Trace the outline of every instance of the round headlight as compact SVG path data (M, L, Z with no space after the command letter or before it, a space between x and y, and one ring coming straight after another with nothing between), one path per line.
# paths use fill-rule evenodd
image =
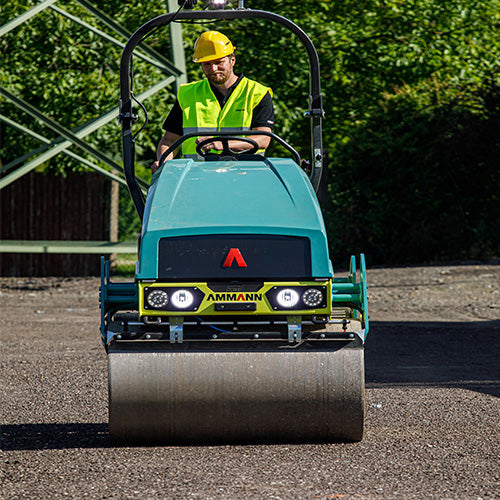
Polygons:
M171 298L171 302L173 306L179 309L184 309L188 308L193 304L194 298L193 294L187 290L178 290L173 293Z
M164 306L168 303L168 294L163 290L154 290L147 295L147 302L151 307L156 308L160 308Z
M312 288L308 288L301 297L305 305L309 307L315 307L321 304L323 300L323 294L320 290Z
M286 308L292 308L298 303L299 299L299 294L295 290L291 289L283 289L278 293L276 298L277 302L281 307Z

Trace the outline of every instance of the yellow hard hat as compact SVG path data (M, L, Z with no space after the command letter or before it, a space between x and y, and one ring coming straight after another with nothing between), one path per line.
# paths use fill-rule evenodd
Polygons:
M206 31L195 41L193 61L199 63L222 58L231 54L234 52L234 48L230 40L222 33L215 31Z

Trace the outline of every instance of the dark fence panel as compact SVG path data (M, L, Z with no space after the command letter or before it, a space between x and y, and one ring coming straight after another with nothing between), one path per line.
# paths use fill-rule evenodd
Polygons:
M69 173L65 176L32 172L8 186L0 191L0 240L110 240L111 182L101 175L93 173ZM99 254L70 254L0 253L0 276L90 276L99 274Z

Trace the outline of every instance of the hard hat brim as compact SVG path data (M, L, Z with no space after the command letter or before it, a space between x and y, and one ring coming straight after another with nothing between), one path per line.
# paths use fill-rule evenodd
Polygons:
M198 58L194 58L193 56L193 62L201 63L204 62L214 61L231 55L235 52L232 52L225 55L217 56L211 55Z

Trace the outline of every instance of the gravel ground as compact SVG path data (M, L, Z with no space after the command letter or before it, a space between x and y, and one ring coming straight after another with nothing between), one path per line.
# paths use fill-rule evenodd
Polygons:
M500 267L497 263L453 266L373 269L368 272L371 331L366 346L366 433L363 442L352 444L325 444L180 447L109 447L107 437L107 386L106 357L99 338L98 279L0 278L1 337L0 393L2 399L1 414L0 499L57 499L61 498L126 499L488 499L500 498L500 373L498 361L500 350Z

